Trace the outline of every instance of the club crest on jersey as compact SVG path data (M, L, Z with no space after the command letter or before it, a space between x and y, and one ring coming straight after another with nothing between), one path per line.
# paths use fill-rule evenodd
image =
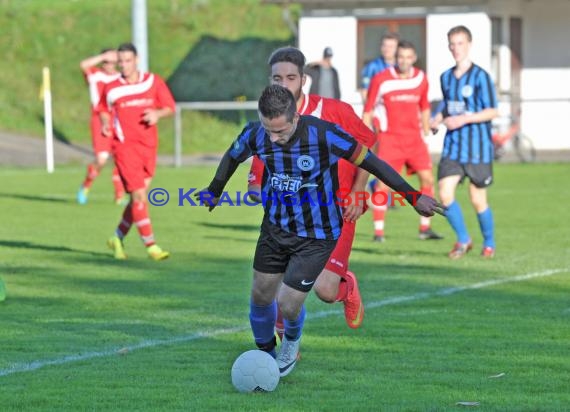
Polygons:
M315 165L315 161L314 160L311 156L305 155L301 155L297 160L297 166L303 171L309 171L313 169Z
M237 150L235 151L239 150L240 146L240 144L238 140L236 140L233 145L234 150Z
M464 85L461 90L461 93L464 98L468 98L472 96L473 94L473 87L469 85Z

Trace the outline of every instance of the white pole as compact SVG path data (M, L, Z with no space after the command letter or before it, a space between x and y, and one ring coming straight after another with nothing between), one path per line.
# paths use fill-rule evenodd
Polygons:
M137 49L139 60L139 70L143 72L148 72L149 67L148 58L148 47L147 24L147 9L146 0L132 0L132 31L133 43Z
M52 109L51 91L50 82L50 71L48 67L43 67L43 78L42 91L44 103L44 121L45 133L46 155L46 167L48 173L53 173L54 169L54 146L53 142Z

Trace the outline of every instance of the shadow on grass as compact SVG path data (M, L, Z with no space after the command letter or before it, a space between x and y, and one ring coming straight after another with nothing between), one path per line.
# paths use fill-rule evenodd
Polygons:
M51 197L48 195L31 195L11 193L0 193L0 198L9 198L21 200L32 201L50 202L63 203L70 203L73 201L69 199L64 199L57 197Z
M62 130L53 125L53 135L56 140L62 143L79 152L87 154L92 156L92 151L89 149L72 143ZM42 115L38 115L37 117L39 121L43 124L45 123L45 117Z
M39 244L26 241L20 241L0 240L0 246L8 247L13 248L26 249L47 251L54 252L65 252L78 253L85 254L91 256L109 256L108 254L99 252L87 251L76 249L71 248L63 246L55 246Z
M260 228L260 224L254 224L250 225L246 224L239 224L219 223L197 222L195 224L203 227L220 229L229 230L254 231L259 232Z

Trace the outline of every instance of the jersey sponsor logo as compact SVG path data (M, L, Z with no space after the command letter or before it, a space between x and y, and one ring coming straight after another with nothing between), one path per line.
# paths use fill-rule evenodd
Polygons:
M464 85L461 90L461 94L464 98L468 98L472 96L474 91L472 86L470 85Z
M316 187L319 185L312 183L302 183L302 178L299 176L290 176L284 173L279 173L271 176L269 181L271 188L277 191L282 192L288 192L289 196L293 194L298 192L300 189L308 187Z
M407 94L402 94L400 95L394 95L389 97L390 101L395 102L406 102L415 103L419 102L420 97L419 95Z
M315 161L314 160L311 156L305 155L301 155L297 160L297 166L303 171L309 171L313 169L315 165Z
M466 105L464 101L448 101L447 104L447 111L449 115L457 115L465 113L466 109Z
M144 107L153 106L154 100L151 98L139 98L137 99L127 100L118 104L118 106L122 108L129 107Z
M270 185L274 190L282 192L291 192L296 193L300 189L302 182L301 177L295 176L290 176L284 173L278 173L271 176L270 181Z

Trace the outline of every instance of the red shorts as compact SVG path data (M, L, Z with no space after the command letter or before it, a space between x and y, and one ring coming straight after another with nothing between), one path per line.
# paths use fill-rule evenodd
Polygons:
M419 171L432 169L432 161L426 144L421 140L417 140L417 141L405 146L405 150L400 146L393 146L380 143L378 151L378 156L392 167L400 174L405 165L409 176Z
M90 124L92 141L93 150L96 156L101 153L112 153L112 148L113 138L110 138L103 135L101 131L101 122L98 114L92 113Z
M145 188L145 180L154 176L156 165L157 152L156 148L149 148L144 146L132 144L125 144L115 140L114 149L115 162L120 176L125 187L126 192L131 193L138 189Z

